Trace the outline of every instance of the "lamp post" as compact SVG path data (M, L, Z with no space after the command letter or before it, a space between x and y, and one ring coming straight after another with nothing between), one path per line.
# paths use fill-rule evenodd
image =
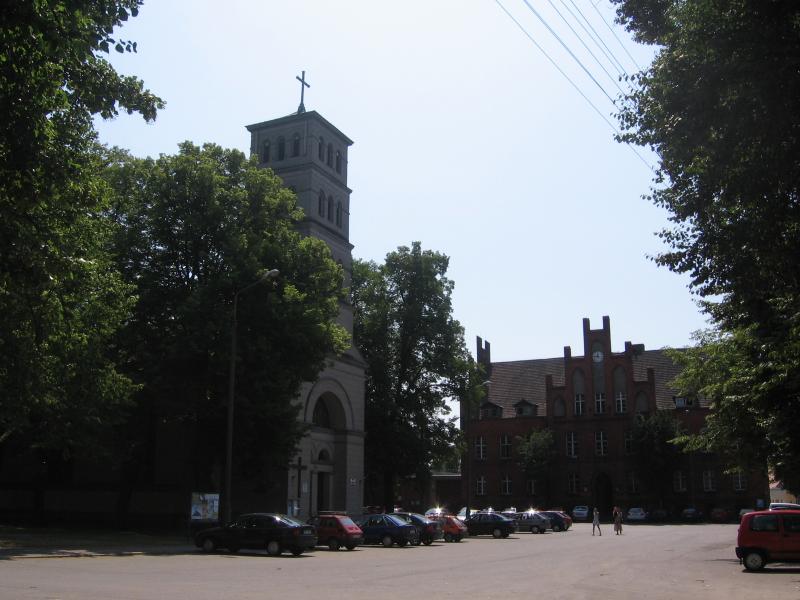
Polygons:
M231 522L232 504L232 464L235 381L237 350L237 319L238 299L239 295L268 280L275 278L280 272L276 269L271 269L263 274L258 280L235 292L233 299L233 304L231 328L231 344L230 355L227 412L226 457L225 468L224 509L223 516L226 523Z

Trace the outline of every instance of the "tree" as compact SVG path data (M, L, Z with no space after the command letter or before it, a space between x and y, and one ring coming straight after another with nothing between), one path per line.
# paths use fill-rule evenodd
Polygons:
M800 490L800 429L794 426L800 416L800 366L797 353L800 325L800 167L800 6L791 0L718 2L711 0L616 0L619 19L639 41L660 47L652 66L632 79L635 89L627 98L619 116L623 131L620 140L654 148L660 160L650 200L668 210L673 226L660 234L670 249L655 258L658 264L691 277L691 287L712 319L715 328L703 337L713 344L710 349L685 355L695 387L683 393L706 393L714 402L716 430L698 438L710 450L738 447L736 454L726 453L734 467L759 455L791 489ZM736 422L739 409L751 418L765 441L745 449L742 436L727 436L740 429ZM727 386L721 376L732 378Z
M532 430L525 436L517 437L517 463L529 479L537 480L545 486L544 496L546 505L550 504L548 481L550 469L557 454L555 438L551 429L541 429L539 430Z
M414 242L411 247L401 247L388 254L383 265L355 260L353 268L352 296L354 308L354 341L367 363L366 402L366 468L369 478L382 484L383 505L392 506L394 501L394 484L397 477L415 475L419 479L428 479L432 463L444 460L458 452L458 434L454 418L446 418L450 411L446 400L463 397L471 381L470 374L474 368L464 344L463 328L452 316L451 296L454 283L446 277L449 259L445 255L428 250L422 251L420 242Z
M654 414L637 420L631 430L635 465L637 470L637 476L645 486L645 492L654 500L658 500L664 496L668 482L663 475L672 469L681 452L674 442L682 435L682 429L679 422L670 411L656 410Z
M140 300L120 336L119 344L126 352L126 373L143 387L137 397L140 412L154 414L163 425L182 427L193 450L194 480L197 485L213 485L211 466L223 462L233 303L234 295L273 268L281 272L274 282L254 286L239 297L235 414L235 469L262 482L271 467L284 467L304 430L298 419L298 405L293 402L303 381L314 381L328 355L345 351L350 337L335 321L343 295L341 267L334 262L324 241L300 235L295 227L303 215L294 196L271 171L258 168L257 159L210 144L199 147L185 141L176 155L162 155L158 160L133 158L118 150L109 153L108 181L115 191L112 215L118 227L115 246L119 269ZM143 418L145 430L131 430L133 448L146 442L148 418Z
M135 51L135 43L112 39L113 30L130 16L136 16L140 1L55 0L47 2L5 2L0 15L0 174L0 442L9 441L64 458L76 452L92 453L101 447L93 442L122 418L134 386L116 369L112 337L132 308L131 289L121 279L106 251L111 226L104 216L107 191L100 178L102 165L96 152L92 116L112 117L121 109L141 114L151 121L163 103L144 88L140 80L119 75L102 56L113 46L120 52Z

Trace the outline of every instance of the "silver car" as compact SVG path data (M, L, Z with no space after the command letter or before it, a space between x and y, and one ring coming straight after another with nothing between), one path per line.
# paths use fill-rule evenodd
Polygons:
M549 517L540 513L532 511L515 513L514 519L518 531L528 531L532 533L544 533L551 525Z

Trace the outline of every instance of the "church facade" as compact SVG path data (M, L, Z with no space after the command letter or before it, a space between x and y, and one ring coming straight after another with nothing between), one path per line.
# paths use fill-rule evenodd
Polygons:
M648 472L637 453L632 434L636 423L658 412L669 412L687 433L700 431L711 408L704 402L678 396L669 384L680 370L663 350L645 350L644 345L625 342L622 352L612 352L609 317L604 317L601 329L591 329L589 318L583 320L583 353L574 355L568 345L561 357L507 362L491 362L491 344L478 338L477 358L488 376L485 398L477 409L461 405L462 425L469 449L462 462L462 499L472 507L502 509L513 506L518 509L556 507L570 511L574 505L597 506L604 517L610 517L612 506L660 509L668 517L678 517L683 508L694 507L708 515L713 507L735 509L756 507L770 501L766 471L726 473L718 457L705 453L672 453L668 469L657 473ZM555 455L545 473L529 476L519 464L517 450L520 439L533 431L550 430L553 439Z
M286 486L286 511L304 519L323 510L344 510L354 514L360 512L363 502L364 460L364 362L356 349L352 347L341 356L331 357L316 381L303 384L298 397L300 419L309 426L309 432L301 442L288 468ZM296 195L306 216L299 226L303 234L321 239L329 246L333 259L342 266L345 274L344 286L349 288L352 262L352 246L349 241L350 207L350 190L347 185L348 149L353 142L314 110L306 112L301 100L298 113L247 126L251 136L250 152L258 157L262 166L273 170ZM350 303L342 301L338 321L349 333L353 333L353 312Z

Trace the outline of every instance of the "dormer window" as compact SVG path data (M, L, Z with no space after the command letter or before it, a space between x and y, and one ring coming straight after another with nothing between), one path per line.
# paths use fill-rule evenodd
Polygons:
M538 411L538 406L530 403L524 400L522 400L515 405L515 411L517 416L536 416Z
M673 400L676 408L686 408L690 407L694 404L691 399L683 397L679 397L673 396Z
M480 411L480 419L493 418L498 418L502 417L502 409L500 406L487 402L481 406Z

